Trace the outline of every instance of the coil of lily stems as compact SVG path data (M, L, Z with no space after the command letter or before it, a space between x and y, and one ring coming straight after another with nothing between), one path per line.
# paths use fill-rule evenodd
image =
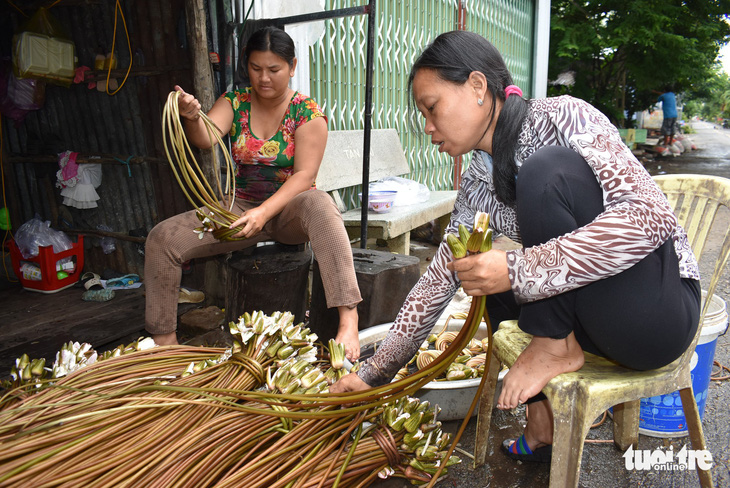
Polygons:
M197 212L202 225L197 231L202 232L210 231L219 240L237 240L232 236L241 229L228 227L240 216L232 212L235 195L235 167L226 146L222 141L220 129L200 110L199 115L207 129L217 167L219 163L213 140L218 142L217 146L224 156L227 186L223 188L216 170L215 188L208 182L188 142L179 116L178 105L179 92L174 91L169 94L163 110L163 122L162 133L165 152L176 179L187 199L195 208L208 210ZM220 202L228 202L226 205Z

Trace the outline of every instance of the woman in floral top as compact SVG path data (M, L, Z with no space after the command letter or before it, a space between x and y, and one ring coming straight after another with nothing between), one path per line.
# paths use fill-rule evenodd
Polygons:
M347 357L353 360L359 358L358 317L356 306L361 300L355 274L351 247L340 213L329 195L313 187L322 160L327 138L327 120L314 100L291 89L288 85L296 67L293 41L283 30L268 26L255 32L248 40L243 58L251 83L251 87L226 93L217 100L207 115L223 133L231 136L232 156L237 166L235 204L241 217L230 225L241 230L233 236L243 240L220 242L208 233L198 236L192 230L199 225L195 210L164 220L152 230L146 242L145 278L147 291L146 312L146 328L159 344L176 344L176 313L182 263L190 259L215 255L250 247L261 241L275 240L287 244L297 244L309 241L319 264L328 306L337 307L339 314L337 341L345 344ZM177 86L179 92L178 106L188 140L198 148L210 148L212 141L199 114L200 102Z
M586 350L638 370L658 368L681 356L691 342L698 327L700 298L698 265L686 237L663 194L605 116L586 102L568 96L526 101L514 83L499 52L483 37L463 30L440 35L418 58L408 80L416 106L425 118L425 131L441 151L456 156L473 151L472 161L459 189L448 232L455 233L460 223L472 229L475 213L483 211L491 215L490 226L524 246L513 251L494 250L456 260L443 242L427 271L410 292L389 333L373 357L367 360L356 374L345 375L330 391L360 390L388 382L416 352L461 284L469 295L487 295L487 306L493 325L506 318L518 318L520 328L535 336L504 378L497 408L508 409L529 402L529 421L522 437L502 443L507 455L518 460L550 462L553 420L548 399L539 391L557 374L579 370Z

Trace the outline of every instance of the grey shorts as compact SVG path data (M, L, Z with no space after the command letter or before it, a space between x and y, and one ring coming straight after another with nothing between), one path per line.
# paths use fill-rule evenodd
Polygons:
M661 134L666 135L673 136L675 132L676 117L674 118L664 118L663 123L661 129Z

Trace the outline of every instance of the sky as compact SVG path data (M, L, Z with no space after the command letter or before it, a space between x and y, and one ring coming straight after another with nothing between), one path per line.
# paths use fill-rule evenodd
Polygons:
M730 43L723 46L720 51L721 61L724 71L728 74L730 74Z

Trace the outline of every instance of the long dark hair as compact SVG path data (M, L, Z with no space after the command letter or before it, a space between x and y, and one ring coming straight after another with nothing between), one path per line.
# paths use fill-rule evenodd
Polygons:
M413 109L412 90L412 82L418 70L422 68L433 69L442 80L458 84L464 84L472 72L479 71L487 78L487 86L493 100L503 100L503 105L499 118L495 121L495 102L490 112L488 128L495 124L492 149L494 183L498 199L508 205L514 205L516 201L516 190L515 179L517 172L515 157L515 149L521 128L528 111L528 104L522 97L516 96L505 97L504 89L513 83L512 77L499 51L488 41L478 34L467 31L451 31L439 35L419 56L411 69L408 80L408 90L411 94L409 105L411 113Z
M266 52L270 51L283 59L292 67L295 59L295 46L291 37L283 29L273 26L267 26L259 29L252 33L246 43L242 58L242 68L246 74L248 61L252 52Z

